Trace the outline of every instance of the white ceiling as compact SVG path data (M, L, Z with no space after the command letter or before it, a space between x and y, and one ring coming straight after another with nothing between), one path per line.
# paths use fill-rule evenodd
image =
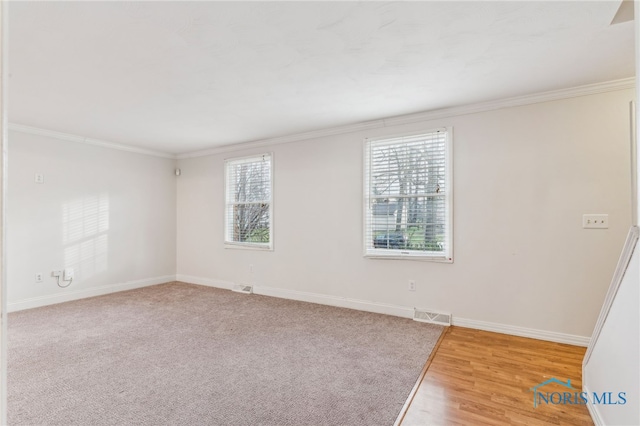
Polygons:
M184 153L222 145L257 140L387 117L630 77L634 75L634 22L609 25L619 6L619 1L523 2L11 2L9 9L9 122L172 153Z

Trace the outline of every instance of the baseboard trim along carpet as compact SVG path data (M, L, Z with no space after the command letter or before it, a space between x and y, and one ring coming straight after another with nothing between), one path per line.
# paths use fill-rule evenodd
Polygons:
M210 287L230 290L233 289L234 283L228 281L205 278L180 274L176 274L176 281L184 282L194 284Z
M108 285L97 286L97 287L74 289L71 287L64 289L60 289L61 293L36 297L7 303L7 312L13 312L40 307L76 300L103 295L155 285L175 281L176 275L164 275L166 276L155 277Z
M390 315L405 318L413 318L414 309L401 306L355 299L324 295L315 293L304 292L261 286L255 286L252 291L257 294L294 300L315 303L337 307L348 308L368 312Z
M349 298L264 286L253 286L253 293L258 294L288 299L359 310L368 312L386 314L406 318L413 318L414 308ZM535 339L586 347L589 343L590 337L569 334L510 325L456 317L454 313L452 324L457 326ZM232 289L236 283L228 281L177 274L176 280L189 283L224 289Z

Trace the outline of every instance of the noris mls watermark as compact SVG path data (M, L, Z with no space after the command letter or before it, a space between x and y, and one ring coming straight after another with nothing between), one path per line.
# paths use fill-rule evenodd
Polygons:
M535 408L542 404L551 405L569 404L570 405L584 405L588 403L595 405L623 405L627 403L626 392L581 392L572 387L570 379L564 382L553 377L529 389L533 393L533 403ZM560 392L556 391L552 392L547 391L544 387L553 384L558 384L570 390Z

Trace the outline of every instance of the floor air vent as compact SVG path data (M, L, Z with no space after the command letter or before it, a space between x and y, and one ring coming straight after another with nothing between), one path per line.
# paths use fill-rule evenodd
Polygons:
M451 324L451 315L449 314L435 312L429 311L424 310L414 309L414 315L413 319L416 321L431 323L448 326L452 325Z
M246 294L251 294L253 290L252 286L250 285L238 284L240 285L234 285L232 289L233 291Z

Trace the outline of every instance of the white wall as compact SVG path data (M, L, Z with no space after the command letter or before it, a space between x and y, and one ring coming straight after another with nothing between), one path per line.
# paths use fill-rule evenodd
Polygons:
M175 160L121 151L13 131L9 131L9 162L7 218L7 285L9 309L14 310L171 280L175 277L176 261L176 193ZM51 274L54 269L75 268L75 279L67 289L59 288ZM44 174L44 184L34 183L34 173ZM44 274L43 283L35 283L35 275L38 271Z
M583 364L583 390L588 393L590 402L589 409L596 425L639 425L640 421L638 400L640 380L640 348L638 342L640 331L640 315L638 309L640 269L639 251L637 247L637 238L629 239L627 250L622 257L619 272L623 275L619 280L615 278L602 311L599 322L600 328L591 343ZM613 392L612 405L594 403L593 393L596 393L601 399L604 392ZM621 400L618 396L623 391L626 401ZM632 229L629 233L637 236L637 231Z
M223 286L239 282L299 292L362 300L402 307L418 307L450 312L463 324L479 326L485 322L507 325L513 331L519 327L572 336L590 336L630 223L630 191L628 126L628 102L635 97L632 89L467 115L189 159L178 161L183 173L178 180L178 279ZM454 264L444 264L415 261L368 259L362 257L362 138L430 129L453 125L454 177ZM226 249L223 245L223 159L266 151L274 152L274 252ZM609 213L609 230L585 230L581 228L582 213ZM417 292L407 291L407 280L416 280Z

